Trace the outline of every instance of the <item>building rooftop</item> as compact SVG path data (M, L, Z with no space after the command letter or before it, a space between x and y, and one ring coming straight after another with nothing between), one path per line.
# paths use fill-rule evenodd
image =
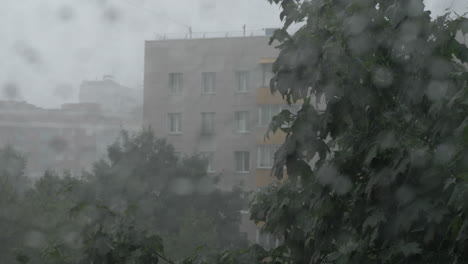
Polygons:
M24 101L3 100L2 100L0 102L0 110L37 110L41 108L31 104Z
M159 34L155 34L155 38L152 40L147 40L150 41L179 40L188 40L213 39L236 38L264 37L271 37L277 28L267 28L251 30L229 31L202 32L191 32L190 27L186 33L179 33ZM291 31L296 31L295 29Z

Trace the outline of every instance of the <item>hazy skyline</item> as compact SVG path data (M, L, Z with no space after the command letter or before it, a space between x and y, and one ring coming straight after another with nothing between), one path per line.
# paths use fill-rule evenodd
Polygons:
M134 87L142 84L144 40L154 39L157 34L186 34L189 26L195 32L230 31L242 31L242 25L246 24L248 30L279 26L279 8L269 4L267 0L177 0L83 0L78 3L72 0L1 0L3 7L0 11L0 33L3 37L0 43L0 85L2 89L1 98L15 97L43 107L56 107L65 102L75 101L77 89L82 80L100 79L104 74L113 74L122 85ZM427 2L427 8L438 14L450 6L461 13L468 11L468 2L463 0L445 1L433 0Z

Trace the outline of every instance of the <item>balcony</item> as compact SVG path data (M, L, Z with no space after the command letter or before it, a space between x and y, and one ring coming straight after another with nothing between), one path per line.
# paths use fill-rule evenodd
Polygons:
M270 88L268 87L259 87L261 88L257 88L256 95L256 100L257 104L284 104L286 103L283 99L281 95L279 93L271 94Z
M280 130L277 130L276 133L270 133L268 137L269 138L265 137L266 132L268 128L265 128L261 127L256 129L256 144L259 145L280 145L284 143L286 137L286 133Z
M271 169L256 169L255 176L255 186L258 188L267 186L273 183L283 183L287 178L286 172L285 174L284 172L284 177L280 180L278 180L275 176L270 173L272 173Z

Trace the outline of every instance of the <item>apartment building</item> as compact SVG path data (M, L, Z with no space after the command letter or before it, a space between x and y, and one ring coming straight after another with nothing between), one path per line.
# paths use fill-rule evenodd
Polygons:
M79 90L79 103L93 103L101 105L102 109L105 114L123 118L128 118L130 117L137 120L141 120L142 96L143 92L141 88L132 88L121 85L110 75L104 75L102 79L98 80L88 80L81 83Z
M278 55L278 50L268 44L270 37L265 34L260 36L246 33L232 37L227 36L206 38L204 34L198 38L152 40L145 43L144 97L143 110L143 122L145 126L151 126L157 136L167 138L174 146L177 152L188 154L199 153L205 156L209 163L207 171L211 174L220 176L219 188L229 190L240 184L247 192L267 185L275 180L271 175L274 153L283 142L285 135L279 132L266 139L265 134L272 117L288 106L279 94L271 95L269 85L272 74L272 65ZM268 234L261 234L257 226L252 223L248 223L249 213L244 211L244 221L241 230L247 233L249 239L267 247L275 245L278 241ZM299 107L293 106L291 110L295 111Z
M44 109L25 102L7 101L0 101L0 147L11 145L27 157L27 175L33 177L42 176L45 170L68 171L75 175L79 175L84 169L90 169L91 165L106 154L107 146L115 141L122 129L133 130L138 129L138 124L131 121L103 115L100 105L90 103L84 104L64 104L60 109Z
M271 95L269 87L272 65L279 51L268 44L269 36L262 36L250 36L189 39L162 40L146 41L145 47L144 97L143 118L144 125L151 126L157 136L168 138L178 152L187 154L198 153L205 155L209 161L208 172L221 176L220 188L228 190L237 185L241 185L247 190L254 190L271 182L270 171L273 161L274 152L284 139L284 135L275 134L267 142L264 137L268 125L273 116L286 106L280 95Z

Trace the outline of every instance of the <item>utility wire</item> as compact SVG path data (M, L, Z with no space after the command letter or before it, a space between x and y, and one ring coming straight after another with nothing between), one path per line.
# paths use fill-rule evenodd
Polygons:
M148 8L143 8L140 6L134 3L129 0L120 0L123 2L141 11L143 11L149 14L153 15L157 17L163 17L167 20L173 23L186 28L190 29L191 27L188 25L176 20L172 18L166 14L162 12L153 10Z
M134 8L152 15L158 17L163 17L167 20L177 25L186 28L190 32L188 32L190 36L193 33L206 33L204 32L192 32L192 28L191 26L181 22L169 16L165 13L148 8L141 7L130 0L120 0L123 2L133 7ZM281 26L279 25L260 26L259 24L255 25L246 25L251 27L246 29L248 30L246 31L256 31L263 30L266 28L276 27L281 28ZM205 32L208 33L218 33L229 32L242 31L240 30L221 30L223 31Z

